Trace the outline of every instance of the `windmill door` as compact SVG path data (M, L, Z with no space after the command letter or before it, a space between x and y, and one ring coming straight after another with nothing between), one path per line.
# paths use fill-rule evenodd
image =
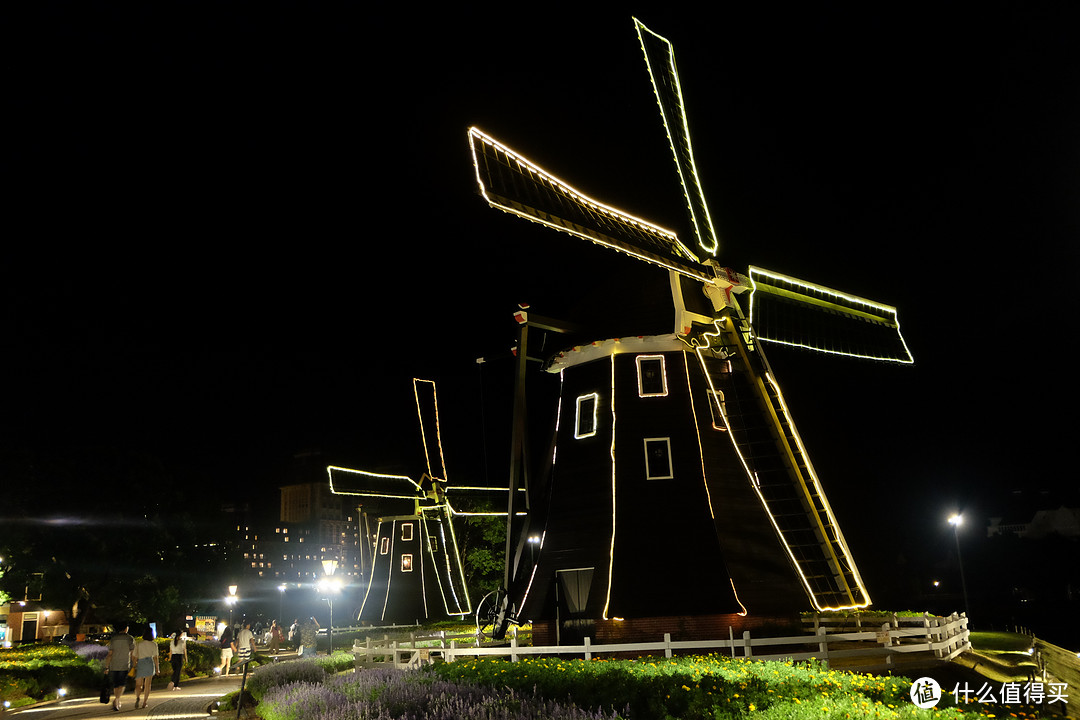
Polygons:
M586 636L592 637L595 631L595 621L587 616L586 611L595 568L580 568L556 571L557 635L557 645L573 645L582 644Z

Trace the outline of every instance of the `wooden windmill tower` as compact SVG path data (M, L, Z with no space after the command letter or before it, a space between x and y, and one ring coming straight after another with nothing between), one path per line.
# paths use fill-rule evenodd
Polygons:
M411 501L413 512L380 516L371 551L372 565L368 585L358 620L378 624L401 624L466 616L471 610L452 520L454 512L447 499L447 476L442 448L435 383L415 378L413 384L427 470L418 481L406 476L364 471L331 466L327 468L332 493L383 500L400 509L401 501Z
M586 634L617 638L619 622L686 627L691 618L725 618L722 628L736 615L783 616L798 610L866 607L871 601L761 347L768 342L898 363L912 362L892 307L755 267L744 274L722 267L714 260L719 244L697 172L671 43L634 20L682 185L696 249L668 230L590 198L480 130L472 127L469 136L480 192L491 206L620 252L667 271L669 283L656 302L669 304L670 333L634 337L598 337L556 355L546 368L562 378L553 452L529 489L529 523L508 555L506 594L497 613L501 632L509 621L529 620L551 631L545 640L567 642ZM535 561L524 561L524 537L538 541ZM511 488L524 481L512 468Z

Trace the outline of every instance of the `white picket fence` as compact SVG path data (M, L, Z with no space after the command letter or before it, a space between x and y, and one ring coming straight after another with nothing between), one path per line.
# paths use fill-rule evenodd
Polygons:
M861 672L882 672L905 660L948 661L970 647L968 621L965 614L943 617L926 614L921 617L896 617L880 625L880 615L873 619L817 617L808 620L808 634L788 637L753 637L748 630L736 637L730 627L728 639L675 641L666 633L661 641L649 642L596 644L586 637L582 645L536 646L519 644L515 627L507 642L484 643L479 636L411 633L408 641L373 641L370 637L363 643L356 641L353 648L357 668L382 666L408 668L438 659L449 662L465 657L502 656L514 661L533 655L569 655L589 659L601 655L665 655L708 652L756 660L805 660L816 658L832 667Z

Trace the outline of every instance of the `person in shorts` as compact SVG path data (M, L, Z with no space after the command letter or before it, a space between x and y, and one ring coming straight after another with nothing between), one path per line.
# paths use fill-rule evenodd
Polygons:
M154 640L153 631L149 628L143 633L142 639L135 644L134 658L136 662L135 689L136 695L135 706L137 710L140 706L140 698L143 708L147 707L153 677L160 673L158 648Z
M121 624L110 640L105 665L114 689L113 710L119 712L122 708L122 697L126 687L128 672L132 666L135 645L134 640L127 632L129 627L125 624Z
M233 657L236 645L232 626L227 626L222 634L220 643L221 647L221 665L219 668L220 675L225 676L229 674L231 667L231 661Z

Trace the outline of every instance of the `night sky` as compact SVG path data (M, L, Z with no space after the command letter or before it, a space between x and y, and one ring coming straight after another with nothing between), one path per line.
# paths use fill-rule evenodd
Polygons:
M959 10L804 5L797 10L721 2L707 14L674 11L499 10L466 5L430 12L412 4L364 12L359 3L286 3L239 5L178 3L126 6L39 3L7 28L16 37L5 65L7 90L5 257L0 266L0 366L5 382L0 418L3 448L47 453L105 445L150 453L192 494L271 498L296 452L319 448L329 463L366 467L416 463L410 377L438 380L451 478L502 481L497 430L509 420L510 387L500 401L495 360L481 372L476 357L504 358L516 334L511 312L523 300L545 315L571 312L578 296L621 277L628 260L488 208L476 191L465 130L474 123L588 194L690 237L677 179L631 19L632 14L674 42L702 181L721 240L720 262L743 272L750 263L895 305L915 366L872 364L774 349L768 354L857 560L886 557L899 543L915 552L952 539L944 518L955 509L985 515L1009 505L1011 490L1075 492L1073 408L1078 384L1070 363L1080 170L1075 9L1064 3L999 3ZM601 291L612 306L635 297L632 281Z

